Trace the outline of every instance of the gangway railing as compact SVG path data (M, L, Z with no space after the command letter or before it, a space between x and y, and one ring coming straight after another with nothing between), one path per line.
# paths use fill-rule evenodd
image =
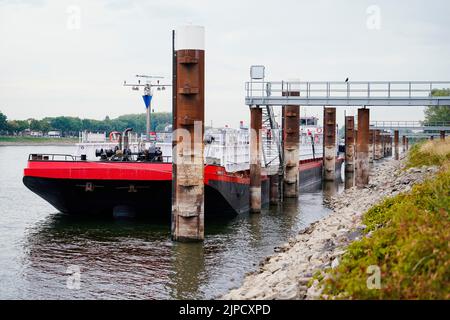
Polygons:
M434 137L439 138L440 134L438 133L433 133L429 132L431 133L402 133L401 136L404 136L410 138L418 138L429 139L430 137ZM392 132L383 132L379 134L383 136L394 136L394 133Z
M433 93L437 90L445 88L450 88L450 81L364 81L342 82L299 82L281 81L277 82L259 81L251 81L245 83L246 96L245 101L246 105L271 106L293 105L314 106L414 106L437 105L450 105L450 96L434 96ZM300 96L286 95L282 94L286 92L299 92Z
M65 161L63 162L70 161L77 161L81 160L81 157L68 154L49 154L45 153L47 154L29 154L28 161Z
M392 129L405 130L419 130L442 131L450 131L450 121L431 122L421 121L373 121L369 124L372 128L383 129L387 129L394 130Z

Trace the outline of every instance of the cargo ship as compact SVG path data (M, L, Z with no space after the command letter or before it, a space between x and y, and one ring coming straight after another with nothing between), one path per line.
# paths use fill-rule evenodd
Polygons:
M114 132L107 139L106 134L82 133L74 155L56 154L30 154L24 173L23 182L25 186L45 200L62 213L73 214L129 216L170 216L172 199L172 153L171 132L153 134L153 141L145 141L132 134L132 130L128 129L122 133ZM206 216L225 215L235 215L249 211L249 131L241 124L239 129L224 128L206 130L205 135L204 167L205 203L205 212ZM317 126L317 118L301 118L300 128L299 189L303 190L321 181L322 172L323 136L321 127ZM269 130L262 132L263 138L262 205L269 205L269 183L268 174L279 169L279 163L277 147L272 134ZM343 160L337 153L336 174L340 176L340 171Z

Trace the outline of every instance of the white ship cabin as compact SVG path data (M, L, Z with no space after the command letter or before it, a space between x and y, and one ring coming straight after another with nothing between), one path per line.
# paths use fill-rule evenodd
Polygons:
M234 129L228 128L224 128L220 129L210 129L205 132L205 163L223 166L227 172L235 172L249 169L250 150L249 145L249 133L247 128Z
M318 125L318 118L314 117L301 117L300 122L300 126L303 127L310 126L317 127Z
M204 151L205 163L213 165L219 165L225 167L226 172L234 172L249 169L249 130L241 124L239 129L225 128L220 128L208 129L205 133L205 147ZM323 131L322 127L318 126L318 119L314 117L302 117L300 121L300 151L299 160L309 160L322 158L323 152ZM95 156L95 149L114 149L118 142L114 133L109 136L105 133L94 133L82 132L77 147L76 156L86 155L87 159L92 161L98 160ZM276 170L279 165L279 146L278 142L281 141L281 130L263 129L261 157L263 167L269 168ZM171 161L172 155L172 134L169 132L157 133L156 137L152 137L151 142L146 142L143 138L132 132L129 137L129 147L133 153L148 147L154 143L161 149L165 161Z
M300 160L307 160L311 159L320 158L323 156L323 127L319 126L317 117L300 117Z

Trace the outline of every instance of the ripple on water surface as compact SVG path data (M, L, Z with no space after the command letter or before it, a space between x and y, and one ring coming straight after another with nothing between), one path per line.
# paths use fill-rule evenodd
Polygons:
M246 272L254 270L262 259L273 252L274 247L281 244L301 229L330 213L323 205L324 194L321 189L301 194L299 201L287 200L281 205L264 210L259 216L245 214L228 220L206 221L206 238L204 243L175 243L170 240L170 221L117 221L112 219L77 217L56 213L53 208L24 187L21 180L28 153L39 152L72 153L72 147L0 147L0 169L7 171L0 187L0 232L0 277L1 283L0 298L113 299L179 299L214 298L239 285ZM81 273L81 288L76 290L67 289L68 266L79 266ZM328 186L324 192L329 193L332 188Z

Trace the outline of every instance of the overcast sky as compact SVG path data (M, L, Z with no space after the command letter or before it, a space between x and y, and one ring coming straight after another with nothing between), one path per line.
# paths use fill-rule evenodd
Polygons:
M206 30L206 118L216 126L228 124L234 127L242 120L248 122L249 116L248 108L244 104L244 82L248 80L250 64L264 64L270 80L300 79L304 81L334 80L341 81L348 77L353 80L450 80L450 4L449 0L423 1L400 0L392 1L336 0L324 1L267 1L229 0L225 1L165 0L140 1L136 0L110 0L90 1L0 0L0 110L11 119L65 115L102 119L107 115L114 117L127 113L140 113L145 111L141 96L122 86L123 80L132 80L136 73L162 75L171 80L171 31L174 27L188 23L204 25ZM423 118L423 108L389 108L373 107L370 120L419 120ZM154 98L154 111L171 111L170 90ZM302 114L322 115L322 108L302 108ZM344 108L338 110L338 122L342 124ZM348 108L346 112L352 114L355 110ZM378 10L380 19L376 19Z

